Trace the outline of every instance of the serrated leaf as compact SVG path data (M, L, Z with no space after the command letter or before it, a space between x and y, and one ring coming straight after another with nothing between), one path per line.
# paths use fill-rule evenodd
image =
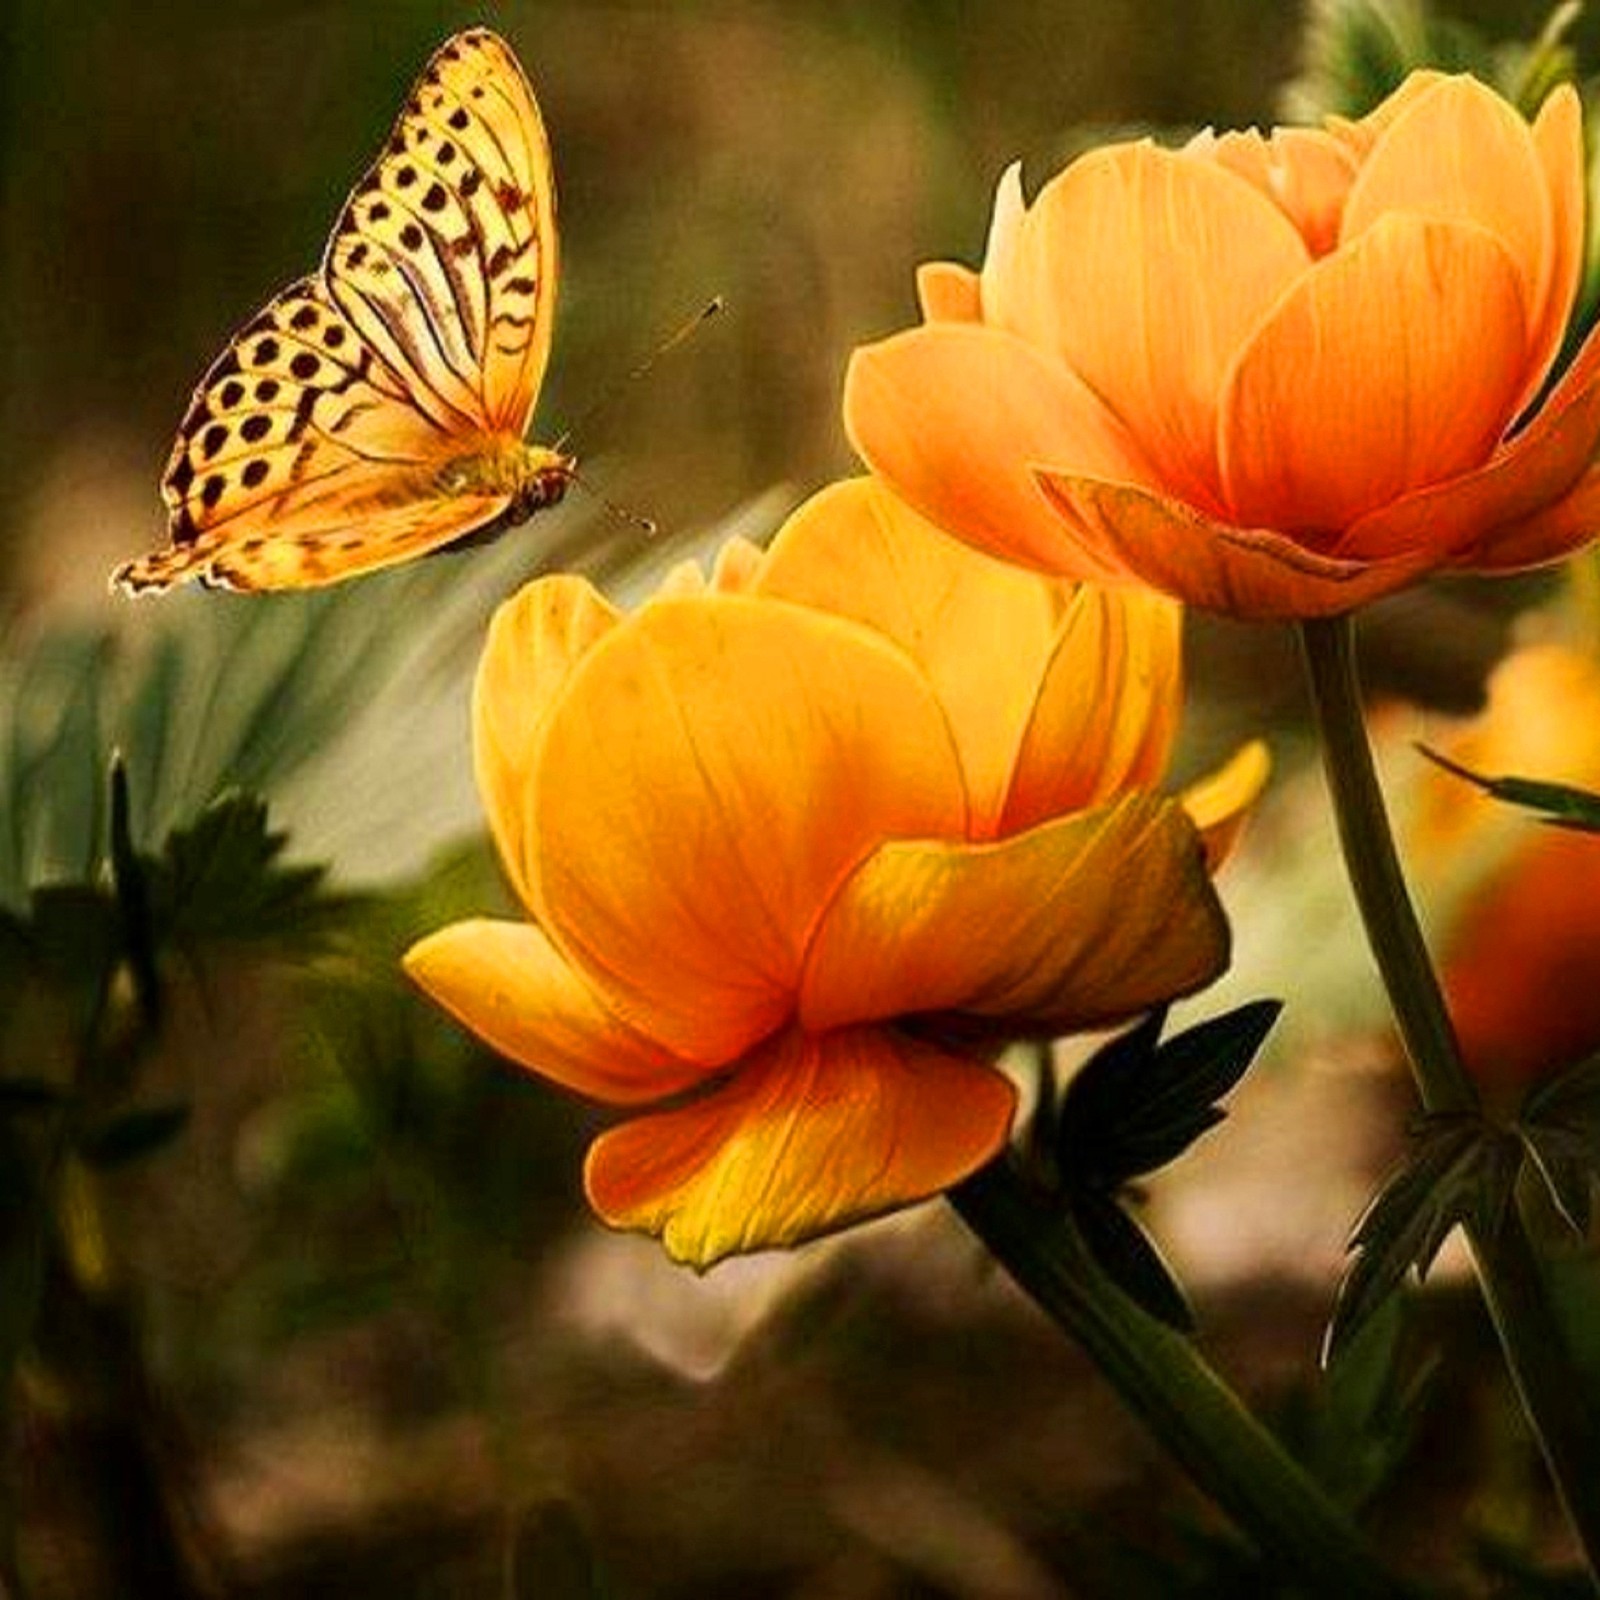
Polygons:
M78 1152L89 1166L102 1170L112 1169L149 1156L172 1142L185 1128L191 1116L191 1107L183 1102L132 1110L80 1138Z
M1600 832L1600 795L1566 784L1512 776L1489 776L1480 774L1420 743L1417 748L1427 758L1453 775L1468 782L1495 799L1541 813L1541 819L1553 826L1585 832Z
M1470 1118L1435 1119L1425 1126L1412 1159L1389 1178L1358 1221L1350 1244L1355 1257L1343 1280L1324 1340L1323 1363L1331 1362L1413 1269L1423 1279L1450 1231L1465 1220L1490 1231L1498 1226L1507 1209L1520 1158L1513 1138Z
M1158 1011L1096 1053L1069 1086L1062 1100L1058 1146L1061 1169L1069 1184L1109 1189L1167 1165L1226 1115L1216 1102L1236 1085L1256 1055L1281 1008L1276 1001L1253 1002L1157 1043L1165 1012Z
M1182 1292L1152 1240L1111 1195L1096 1190L1080 1190L1069 1195L1072 1214L1086 1245L1109 1278L1131 1299L1153 1317L1182 1334L1194 1332L1194 1317Z

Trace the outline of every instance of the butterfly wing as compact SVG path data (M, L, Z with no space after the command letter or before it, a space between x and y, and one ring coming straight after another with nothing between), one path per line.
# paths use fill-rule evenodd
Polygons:
M550 347L557 270L554 185L547 140L533 95L509 46L488 30L473 29L446 42L424 68L383 150L346 203L327 247L321 272L286 289L245 326L202 380L179 432L162 486L169 509L169 547L118 569L112 581L127 591L158 590L189 577L245 589L300 587L333 581L451 543L502 516L512 495L442 489L439 475L447 463L519 442L534 407Z
M317 278L291 285L250 321L200 382L174 445L162 485L169 512L170 547L118 568L112 581L129 592L164 588L190 577L251 589L311 586L403 559L467 534L505 511L508 496L444 495L437 487L437 472L452 457L482 441L475 432L452 435L415 404L405 382L367 346Z
M382 153L353 192L335 228L323 270L331 295L370 346L400 375L422 408L445 428L471 427L520 439L530 420L549 354L557 280L557 243L553 170L546 134L533 94L511 49L488 29L473 29L451 39L436 52L417 81Z

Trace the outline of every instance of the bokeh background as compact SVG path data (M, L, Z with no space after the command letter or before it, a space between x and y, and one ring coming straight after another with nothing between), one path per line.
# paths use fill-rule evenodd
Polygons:
M851 467L836 400L848 350L910 321L919 260L979 257L996 175L1019 155L1035 178L1107 132L1271 122L1302 62L1303 6L1288 0L851 0L333 4L6 0L0 7L0 574L5 738L0 898L15 911L38 882L94 875L108 747L127 752L136 837L149 849L229 782L263 791L292 855L367 896L334 956L307 954L280 926L201 955L184 972L138 1096L184 1112L170 1143L51 1189L51 1266L6 1413L15 1576L45 1596L792 1596L799 1600L1249 1593L1258 1576L1086 1367L984 1265L940 1206L794 1256L729 1265L698 1281L582 1215L577 1175L591 1114L492 1061L407 996L388 965L411 934L503 897L470 790L465 701L478 631L493 602L547 563L582 566L624 597L731 528L762 536L801 495ZM452 30L487 21L514 43L539 94L557 159L563 268L554 357L537 423L549 440L714 293L728 309L592 417L574 443L602 494L662 526L649 542L581 492L497 545L318 597L175 596L134 605L106 593L108 569L164 537L157 480L190 387L237 323L318 259L328 226L429 52ZM1270 726L1282 779L1227 892L1240 929L1238 971L1215 1002L1273 992L1291 1003L1278 1058L1220 1133L1151 1199L1151 1219L1197 1297L1208 1350L1333 1480L1372 1470L1370 1425L1401 1405L1381 1384L1334 1415L1314 1358L1349 1223L1397 1146L1406 1111L1306 752L1291 646L1276 630L1195 626L1189 765ZM1382 1337L1430 1353L1434 1401L1406 1441L1421 1469L1389 1493L1379 1527L1404 1560L1461 1576L1483 1551L1561 1556L1560 1536L1473 1303L1449 1276L1413 1319ZM1534 586L1443 586L1379 609L1366 636L1378 688L1443 713L1470 711ZM1485 0L1451 10L1490 40L1532 36L1546 8ZM1405 788L1408 735L1437 724L1396 710L1392 760ZM0 1028L8 1070L48 1033ZM1600 14L1572 33L1585 61L1600 59Z

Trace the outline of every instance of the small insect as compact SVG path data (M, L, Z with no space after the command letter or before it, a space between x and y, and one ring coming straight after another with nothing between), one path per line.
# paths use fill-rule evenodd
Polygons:
M536 101L514 53L495 33L479 27L453 36L428 61L380 154L344 204L318 271L283 290L246 324L204 375L182 422L161 485L169 516L169 546L116 568L111 583L125 592L160 591L185 580L245 591L320 586L515 525L564 497L577 463L560 449L524 443L549 354L557 281L555 194L549 147Z

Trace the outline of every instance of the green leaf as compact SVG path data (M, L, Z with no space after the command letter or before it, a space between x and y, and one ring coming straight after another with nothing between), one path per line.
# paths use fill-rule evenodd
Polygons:
M1525 1100L1515 1129L1527 1154L1542 1179L1558 1211L1580 1237L1587 1237L1592 1217L1591 1192L1600 1175L1600 1054L1586 1059L1538 1085Z
M1512 776L1491 777L1479 774L1420 743L1417 749L1431 761L1498 800L1540 812L1542 820L1553 826L1587 832L1600 832L1600 795L1569 785Z
M1281 1008L1279 1001L1254 1001L1158 1043L1166 1013L1157 1011L1101 1049L1077 1074L1063 1096L1057 1145L1062 1175L1069 1186L1110 1189L1167 1165L1226 1116L1217 1102L1235 1086L1256 1056Z
M183 1131L191 1116L191 1107L183 1102L133 1110L82 1136L78 1144L79 1153L87 1164L101 1170L119 1167L149 1156L170 1143Z
M1068 1192L1072 1213L1085 1242L1103 1271L1124 1293L1150 1315L1182 1334L1194 1332L1194 1317L1184 1295L1152 1240L1111 1194L1089 1189Z
M1324 1341L1323 1362L1330 1363L1413 1269L1423 1279L1447 1236L1458 1224L1469 1220L1487 1234L1498 1229L1508 1208L1522 1155L1516 1137L1470 1117L1429 1118L1419 1132L1413 1157L1389 1178L1358 1222L1350 1246L1355 1258L1342 1283Z

